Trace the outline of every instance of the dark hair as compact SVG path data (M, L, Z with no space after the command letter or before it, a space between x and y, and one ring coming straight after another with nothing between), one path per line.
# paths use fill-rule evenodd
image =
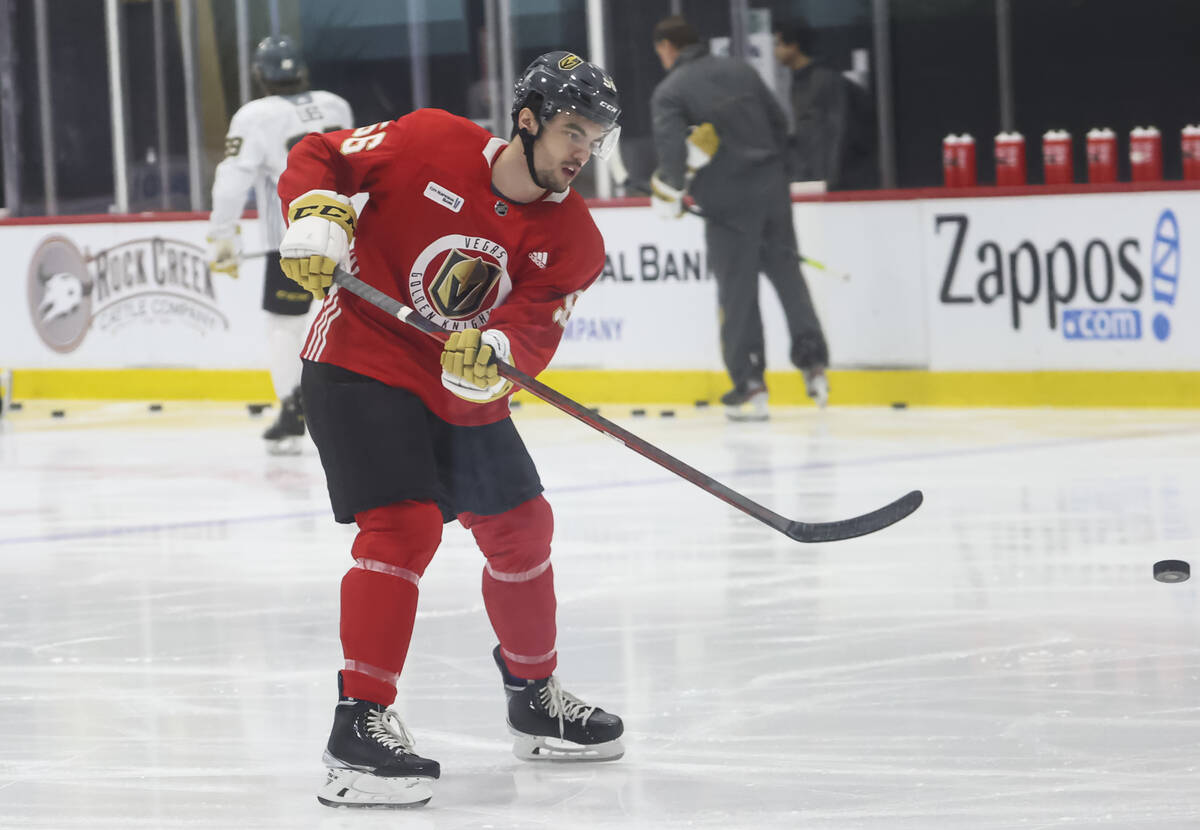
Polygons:
M780 21L773 26L773 31L779 38L782 43L796 46L799 51L807 55L812 54L813 32L810 26L803 20L797 19L790 21Z
M652 33L654 42L666 40L678 49L700 42L697 32L682 16L674 15L657 22Z

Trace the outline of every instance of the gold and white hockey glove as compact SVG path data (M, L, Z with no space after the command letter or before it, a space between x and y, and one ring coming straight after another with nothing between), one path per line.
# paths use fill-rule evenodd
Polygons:
M286 276L299 284L319 300L324 299L326 289L331 285L333 272L337 266L347 260L348 251L355 232L357 216L349 198L329 190L311 190L292 201L288 208L289 225L280 244L281 268Z
M208 266L210 271L227 274L235 279L239 276L238 268L242 249L242 240L239 226L234 225L231 229L227 227L210 229L206 239L208 246Z
M720 140L712 123L706 122L692 128L686 142L687 153L686 164L689 173L693 174L709 163L718 151L720 144Z
M683 202L684 190L669 186L655 174L650 179L651 201L652 207L657 215L665 219L677 219L682 216L684 209Z
M483 331L471 328L450 335L444 346L441 358L443 386L460 398L477 403L485 403L501 397L508 392L512 382L499 376L496 360L509 362L511 349L507 336L495 329Z

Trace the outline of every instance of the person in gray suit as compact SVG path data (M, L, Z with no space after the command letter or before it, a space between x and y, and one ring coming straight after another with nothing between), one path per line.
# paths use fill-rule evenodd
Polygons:
M788 126L780 105L752 67L741 60L712 56L684 18L675 15L657 23L653 35L655 49L667 74L652 93L651 110L658 167L651 179L652 203L661 216L681 216L685 192L690 194L704 214L708 263L717 281L722 354L734 388L720 398L731 418L761 420L767 417L763 328L758 299L758 273L764 272L779 296L791 337L790 360L803 372L807 394L822 407L828 400L828 348L800 267L785 165Z

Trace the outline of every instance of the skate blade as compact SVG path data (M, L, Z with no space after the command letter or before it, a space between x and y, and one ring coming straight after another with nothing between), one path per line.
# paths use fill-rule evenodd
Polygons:
M266 443L268 454L274 456L294 456L302 454L302 443L300 438L296 436L290 436L277 440L267 440Z
M544 762L565 762L569 763L614 761L620 759L624 753L624 747L619 739L599 744L583 745L560 739L540 736L531 736L511 730L515 736L513 748L514 755L521 760Z
M747 412L729 408L726 411L726 417L728 421L741 423L750 422L765 422L769 420L769 413Z
M725 412L727 419L734 422L759 422L769 420L767 392L760 392L738 405L726 405Z
M418 807L427 803L433 796L431 779L419 777L381 777L365 771L341 768L328 768L326 783L318 789L317 800L325 806L376 809L397 809Z

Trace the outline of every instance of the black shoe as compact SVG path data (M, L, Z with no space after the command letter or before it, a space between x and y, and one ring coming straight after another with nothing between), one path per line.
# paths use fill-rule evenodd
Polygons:
M767 402L768 396L766 387L762 380L753 380L739 384L721 397L720 402L726 407L726 415L730 420L741 421L751 421L766 420L768 416Z
M562 689L556 677L528 680L515 677L509 672L500 652L500 646L495 646L493 657L502 675L507 699L507 725L516 738L513 751L516 756L525 760L615 760L623 756L623 747L618 740L623 733L623 724L620 717L588 704Z
M338 673L339 701L335 710L334 721L323 759L327 769L326 779L318 792L318 801L326 806L361 808L402 808L423 805L433 797L432 781L440 777L440 765L435 761L418 756L413 751L415 743L397 714L381 704L350 698L342 694L342 676Z
M721 396L720 403L726 406L739 406L749 401L755 396L767 392L765 384L762 380L751 380L739 384Z
M293 392L282 399L279 414L275 421L263 434L263 439L268 442L268 449L273 454L295 454L300 452L301 443L299 439L305 435L305 423L301 391L298 386Z
M396 713L381 704L349 698L341 698L335 711L334 722L323 759L327 766L366 771L380 777L419 777L435 779L440 777L440 763L415 755L413 739Z

